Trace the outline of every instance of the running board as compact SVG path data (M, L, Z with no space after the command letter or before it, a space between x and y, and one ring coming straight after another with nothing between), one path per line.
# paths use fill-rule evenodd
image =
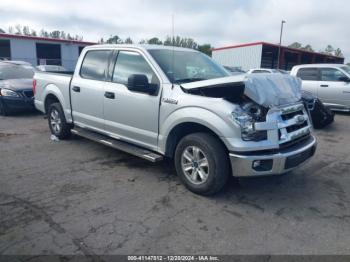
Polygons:
M93 141L100 143L105 145L125 152L144 159L153 162L158 162L163 160L163 156L161 155L134 145L102 135L95 132L80 128L76 127L70 131L72 132L72 133Z

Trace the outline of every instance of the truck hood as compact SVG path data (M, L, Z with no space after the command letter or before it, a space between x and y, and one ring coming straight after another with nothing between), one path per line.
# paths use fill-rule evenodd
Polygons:
M270 107L293 103L301 100L301 80L293 76L282 74L241 74L243 75L238 75L221 78L213 79L182 84L181 87L190 93L193 91L203 89L214 89L213 92L217 89L221 89L222 94L222 88L225 87L225 91L232 94L238 98L244 95L261 105L266 107Z

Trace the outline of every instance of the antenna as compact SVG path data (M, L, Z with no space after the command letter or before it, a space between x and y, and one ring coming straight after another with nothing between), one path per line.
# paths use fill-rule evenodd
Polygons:
M171 66L172 74L172 90L174 87L174 82L175 78L174 75L175 77L174 70L174 64L175 54L174 56L175 50L174 51L175 47L175 43L174 28L174 12L172 15L172 59L171 64L172 62Z

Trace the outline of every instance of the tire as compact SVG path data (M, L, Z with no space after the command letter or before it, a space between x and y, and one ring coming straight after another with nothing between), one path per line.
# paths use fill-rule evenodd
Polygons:
M49 105L48 114L48 123L52 134L59 138L60 139L64 139L68 138L71 134L71 127L66 121L65 115L64 115L62 107L59 103L53 103Z
M175 168L180 179L189 190L197 194L204 195L210 195L219 192L225 185L229 177L230 169L228 154L226 150L219 140L213 136L207 133L194 133L189 135L188 135L181 139L175 151Z
M8 114L8 109L7 111L6 107L2 101L0 99L0 116L7 116Z

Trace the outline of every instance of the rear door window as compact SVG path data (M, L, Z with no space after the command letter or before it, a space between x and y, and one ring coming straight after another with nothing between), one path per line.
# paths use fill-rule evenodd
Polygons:
M303 80L312 81L319 81L319 76L318 69L316 68L300 68L298 71L297 76Z
M343 77L347 77L342 72L337 69L333 68L322 68L320 69L321 75L321 81L331 81L335 82L337 81L341 81L340 78Z
M91 51L88 51L85 56L81 67L80 74L82 78L90 79L94 80L98 80L102 81L106 80L106 73L108 66L109 60L110 54L111 56L112 51L108 50L95 50Z

